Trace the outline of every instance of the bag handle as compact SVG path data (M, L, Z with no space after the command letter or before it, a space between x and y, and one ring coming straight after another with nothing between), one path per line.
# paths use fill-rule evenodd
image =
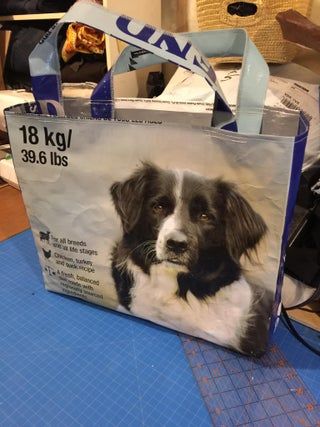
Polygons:
M216 93L216 109L220 114L218 123L235 123L234 116L218 83L214 72L206 58L195 48L185 36L172 34L137 21L125 16L114 13L101 6L86 0L82 0L73 5L65 15L48 31L29 56L29 63L34 97L41 105L41 101L51 101L51 114L63 114L63 102L61 88L60 63L57 46L57 38L59 30L65 23L78 22L97 29L137 47L144 49L158 56L163 60L169 61L174 63L204 77ZM112 117L112 109L110 109L110 102L105 103L101 101L112 100L112 84L103 86L103 95L96 104L105 109L104 114L99 107L95 112L95 116L108 118Z
M239 133L247 133L256 134L260 133L262 117L269 77L269 69L264 59L244 29L229 29L227 30L214 30L201 32L183 33L206 57L243 57L236 107L236 121ZM166 62L162 58L146 51L142 51L133 46L127 46L120 54L115 64L109 72L109 76L102 80L94 91L99 94L100 86L104 84L111 84L112 78L112 74L117 74L126 72L156 64Z

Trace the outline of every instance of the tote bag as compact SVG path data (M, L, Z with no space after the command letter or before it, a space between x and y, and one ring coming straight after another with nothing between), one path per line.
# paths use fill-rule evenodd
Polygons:
M30 56L30 66L36 102L16 106L6 111L6 120L16 169L37 248L47 290L69 295L157 323L251 355L261 355L267 347L269 336L274 329L280 302L285 248L289 221L295 201L307 133L307 122L295 111L263 108L268 72L265 62L243 29L183 35L171 34L109 11L85 1L76 4L48 33ZM215 93L211 124L198 127L187 113L185 122L176 123L173 113L165 120L132 120L129 115L119 120L112 93L113 74L168 60L204 76ZM89 25L131 44L121 55L118 62L97 87L90 100L68 100L61 98L59 60L56 47L57 30L65 23L75 21ZM238 102L235 113L229 107L205 56L230 54L244 57Z

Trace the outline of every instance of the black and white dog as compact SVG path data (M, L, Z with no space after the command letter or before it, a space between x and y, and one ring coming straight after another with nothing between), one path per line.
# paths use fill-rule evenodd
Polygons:
M123 236L113 249L112 258L112 270L121 309L164 325L246 353L258 355L265 351L273 295L249 284L243 276L239 258L250 253L266 233L267 227L262 218L237 191L233 185L220 179L208 179L188 171L164 170L150 163L144 163L126 181L113 183L110 190L115 208L122 221Z

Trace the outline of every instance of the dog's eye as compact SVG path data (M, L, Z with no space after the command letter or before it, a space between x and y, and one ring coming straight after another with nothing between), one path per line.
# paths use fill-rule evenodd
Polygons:
M164 209L164 205L163 205L159 203L153 205L153 210L156 212L162 212Z
M199 215L199 219L203 221L208 221L209 219L209 215L203 212L204 213L200 213Z
M151 206L154 213L159 214L168 214L168 212L170 212L172 208L170 201L167 197L162 197L157 200L154 201Z

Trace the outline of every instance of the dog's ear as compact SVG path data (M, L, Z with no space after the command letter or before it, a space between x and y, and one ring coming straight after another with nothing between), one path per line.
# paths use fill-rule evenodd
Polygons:
M267 227L261 216L253 210L249 203L239 193L235 187L231 184L223 181L218 181L218 191L224 201L224 209L226 229L226 241L230 254L238 261L243 254L249 256L250 250L254 249L267 231Z
M120 216L124 232L129 233L137 223L140 217L148 183L157 172L158 171L157 167L150 163L142 163L142 166L135 171L128 179L122 182L114 182L110 188L110 191L114 205L119 216Z

